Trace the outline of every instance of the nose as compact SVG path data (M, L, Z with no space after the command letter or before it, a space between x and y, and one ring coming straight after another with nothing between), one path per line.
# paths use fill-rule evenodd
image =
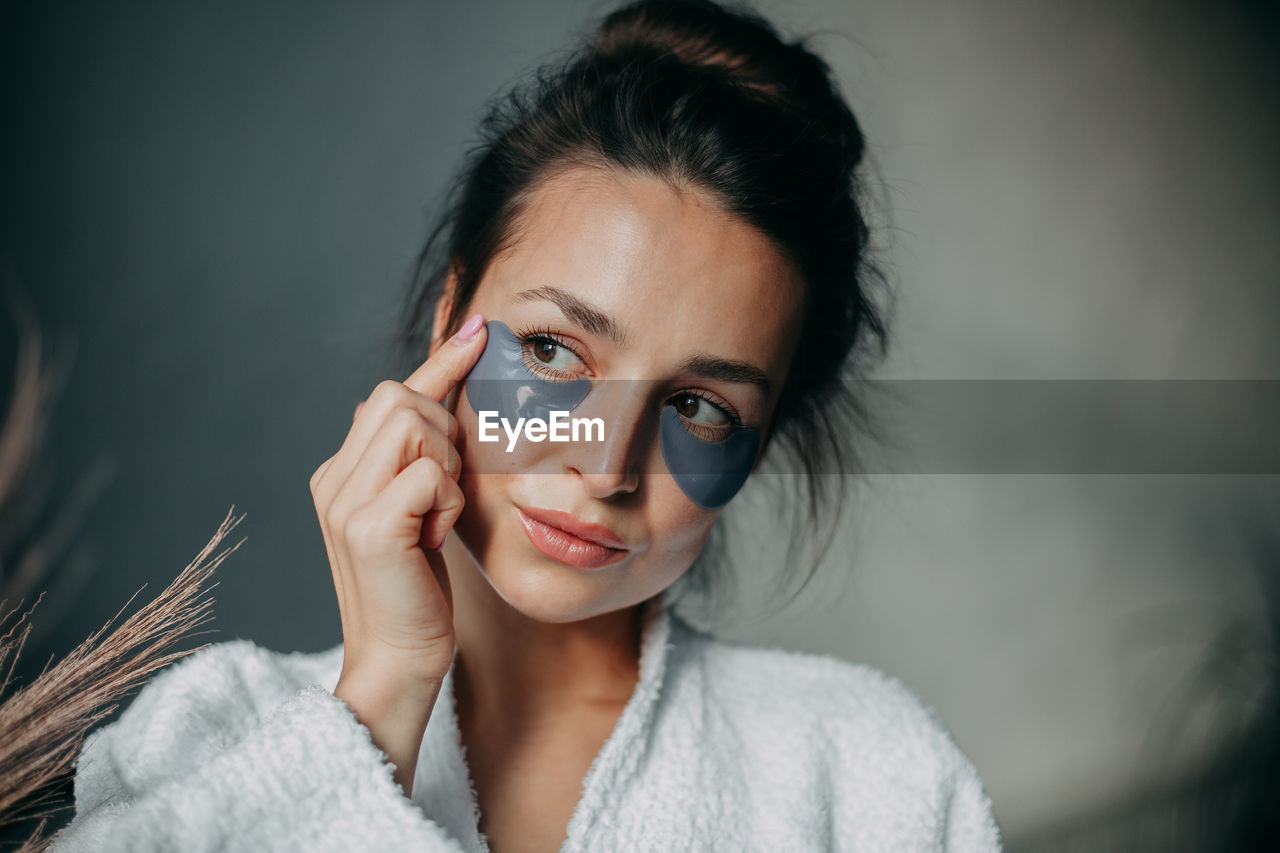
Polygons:
M637 491L640 480L640 469L652 441L655 418L646 417L651 402L647 382L628 380L601 380L593 388L586 401L573 412L574 417L601 418L604 423L603 441L579 441L570 443L564 455L566 469L580 477L589 495L601 500Z

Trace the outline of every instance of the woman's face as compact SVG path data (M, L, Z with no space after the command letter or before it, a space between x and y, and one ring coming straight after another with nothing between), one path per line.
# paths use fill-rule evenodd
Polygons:
M530 198L513 245L492 261L469 306L526 338L526 361L555 378L589 377L593 388L571 417L601 417L605 420L604 441L559 442L518 440L510 453L505 432L497 442L479 442L479 419L464 392L457 405L465 509L453 530L495 591L514 609L543 622L575 621L643 602L672 584L694 562L721 510L703 509L687 497L664 464L656 430L662 406L674 406L696 435L723 438L733 419L766 435L798 336L801 283L789 263L761 232L719 210L697 191L678 192L661 180L578 167L545 180ZM547 541L523 511L554 510L611 530L626 548L603 564L583 568L548 555ZM736 366L736 371L708 371L713 361ZM446 303L442 299L435 327L442 328Z

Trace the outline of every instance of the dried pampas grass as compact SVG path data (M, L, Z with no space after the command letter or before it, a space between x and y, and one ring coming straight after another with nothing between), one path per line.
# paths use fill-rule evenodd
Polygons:
M26 687L10 688L15 665L32 630L31 614L45 596L43 592L24 613L19 606L6 610L8 599L0 601L0 828L27 821L40 821L18 848L19 853L34 853L48 846L48 818L70 807L60 796L58 788L70 778L87 733L117 709L121 701L160 668L205 646L173 651L178 642L201 633L196 630L212 619L211 574L244 540L217 551L244 516L234 517L234 505L203 549L158 596L111 629L142 591L135 593L116 615L58 662L47 666ZM30 309L10 282L5 295L22 333L12 401L0 440L0 528L24 528L22 516L31 516L34 495L24 493L24 476L39 451L57 378L43 363L42 348ZM29 547L24 559L0 559L0 595L22 598L25 590L48 575L48 548Z
M210 590L218 584L206 585L215 570L245 539L213 554L244 516L233 518L234 506L206 546L163 592L107 634L119 614L28 685L4 699L0 707L0 826L22 819L47 816L52 787L72 772L72 766L88 731L117 708L117 703L157 670L207 644L180 651L166 651L212 618ZM0 639L0 669L7 669L0 687L0 697L6 692L13 664L30 629L29 610L18 617ZM17 610L11 610L0 618L0 630L9 624ZM28 841L20 851L41 849L40 841ZM43 836L44 822L36 830Z

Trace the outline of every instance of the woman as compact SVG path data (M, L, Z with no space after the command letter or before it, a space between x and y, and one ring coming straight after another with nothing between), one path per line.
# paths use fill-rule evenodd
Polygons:
M157 677L116 724L90 736L77 772L77 815L54 849L771 850L996 850L1001 841L977 773L930 710L891 677L831 658L730 645L693 628L671 610L672 590L689 576L726 504L775 443L814 471L839 451L843 372L883 344L882 318L868 291L867 228L857 198L863 136L820 59L801 46L783 43L764 20L704 2L641 2L614 12L564 68L542 73L531 91L495 106L446 215L425 248L403 334L404 352L425 359L403 382L383 381L358 409L345 442L310 480L341 610L344 644L322 655L279 655L245 642L223 643ZM598 420L604 429L565 443L510 429L522 417L555 411ZM491 442L485 428L505 418L508 432Z

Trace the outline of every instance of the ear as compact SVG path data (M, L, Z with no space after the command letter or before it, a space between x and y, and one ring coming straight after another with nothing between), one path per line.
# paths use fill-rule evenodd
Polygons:
M433 318L432 337L429 354L434 354L443 341L445 334L445 326L452 311L454 301L457 290L457 278L454 265L450 263L443 291L435 306Z

